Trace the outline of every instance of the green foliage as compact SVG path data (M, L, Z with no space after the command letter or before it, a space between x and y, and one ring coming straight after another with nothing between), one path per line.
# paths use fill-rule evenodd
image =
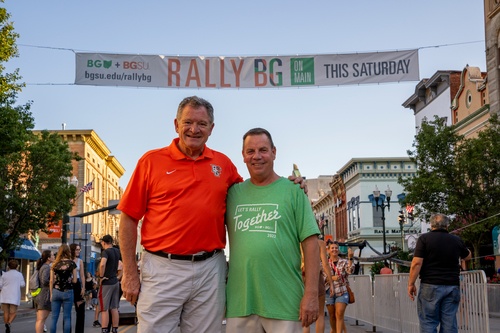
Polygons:
M408 251L403 251L401 250L397 252L396 258L397 258L404 261L411 262L412 258L413 258L412 254ZM397 266L398 268L398 273L409 273L410 269L410 267L398 264Z
M375 262L370 268L370 273L372 277L373 278L375 274L380 274L380 270L384 267L384 262L382 261L378 262Z
M491 242L491 232L493 225L499 224L500 220L496 215L500 212L500 151L500 124L497 115L491 115L487 128L479 133L477 138L466 139L462 136L457 135L453 126L446 126L445 121L436 117L434 121L430 122L424 121L415 139L412 150L408 151L410 159L417 164L417 172L415 177L398 179L408 194L405 199L405 203L415 204L415 214L420 218L427 220L431 213L437 212L456 216L449 230L460 235L462 239L474 247L474 257L479 257L479 246L486 242Z
M414 150L408 150L407 152L411 160L417 164L417 171L415 177L411 178L404 178L400 177L399 181L403 186L407 194L404 201L410 204L417 204L414 211L414 216L427 218L433 212L440 212L446 214L450 214L449 199L450 191L454 186L456 175L455 163L456 157L456 153L455 149L461 138L454 131L453 127L446 126L445 120L437 117L431 122L423 121L420 130L416 136L413 144Z
M0 253L0 261L7 259L10 251L18 245L21 235L41 230L46 231L48 223L52 220L51 214L55 214L54 218L57 220L71 209L71 200L75 197L76 188L68 183L68 179L72 170L72 161L79 158L70 152L66 143L58 135L43 131L40 136L36 136L31 131L34 127L34 120L30 110L30 104L15 106L17 93L23 85L15 83L18 78L17 72L5 75L3 63L18 53L14 43L17 36L13 31L12 24L7 22L9 17L4 8L0 8L0 191L0 245L3 249Z
M13 24L9 21L10 15L5 8L0 8L0 103L4 104L6 103L10 104L14 103L17 92L19 92L24 85L24 84L16 82L22 78L19 75L19 70L17 69L12 73L4 73L5 69L4 63L14 57L17 57L18 51L15 42L19 35L14 30Z

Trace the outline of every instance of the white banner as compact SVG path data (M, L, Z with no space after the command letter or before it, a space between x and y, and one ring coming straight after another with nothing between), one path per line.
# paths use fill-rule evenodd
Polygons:
M75 84L80 85L149 87L174 88L213 88L217 89L234 88L269 88L323 86L396 82L405 81L419 81L418 50L404 51L350 54L246 57L183 57L156 55L135 55L96 53L76 53L76 73Z

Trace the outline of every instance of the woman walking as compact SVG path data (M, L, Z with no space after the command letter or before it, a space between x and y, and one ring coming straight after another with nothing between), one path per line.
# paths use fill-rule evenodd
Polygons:
M85 286L83 282L84 274L84 265L82 259L80 259L81 248L80 245L74 243L70 245L71 254L72 258L76 265L77 279L76 283L73 284L74 302L75 310L76 314L75 333L84 333L85 317Z
M327 284L326 295L326 302L330 321L331 333L347 333L344 318L345 310L349 302L349 295L347 291L348 279L348 275L354 273L353 256L352 249L348 248L348 260L339 257L339 245L336 241L328 245L329 261L328 261L331 272L334 290L332 297L330 291L330 286Z
M56 333L57 329L57 324L59 317L61 306L63 307L63 333L71 333L71 310L73 303L73 286L77 279L76 265L71 256L71 252L69 246L66 244L62 244L59 249L55 260L52 266L50 277L50 290L52 305L52 323L50 329L50 333Z
M50 287L50 266L54 260L54 254L49 250L43 250L41 258L37 262L36 268L39 272L38 274L41 291L38 295L34 297L34 302L36 310L36 316L35 333L41 333L45 332L45 328L44 330L46 320L51 310Z
M23 275L17 270L19 264L17 260L12 259L8 261L8 271L3 273L0 279L0 300L3 313L6 333L10 333L11 325L17 314L17 310L20 303L21 293L20 289L26 285Z

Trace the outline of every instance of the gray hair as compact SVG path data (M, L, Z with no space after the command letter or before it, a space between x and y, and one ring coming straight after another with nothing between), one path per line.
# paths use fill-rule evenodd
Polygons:
M430 220L431 229L447 229L450 223L450 221L449 217L443 214L437 213L431 215Z
M212 124L214 121L214 111L213 107L210 102L202 98L195 96L191 96L183 99L179 105L178 108L176 117L177 121L181 119L183 109L187 106L191 106L195 108L202 107L206 109L211 122Z

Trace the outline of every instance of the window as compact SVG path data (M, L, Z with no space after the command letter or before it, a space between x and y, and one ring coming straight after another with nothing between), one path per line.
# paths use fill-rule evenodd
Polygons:
M466 95L466 107L469 108L470 108L472 101L472 94L470 90L467 90Z

